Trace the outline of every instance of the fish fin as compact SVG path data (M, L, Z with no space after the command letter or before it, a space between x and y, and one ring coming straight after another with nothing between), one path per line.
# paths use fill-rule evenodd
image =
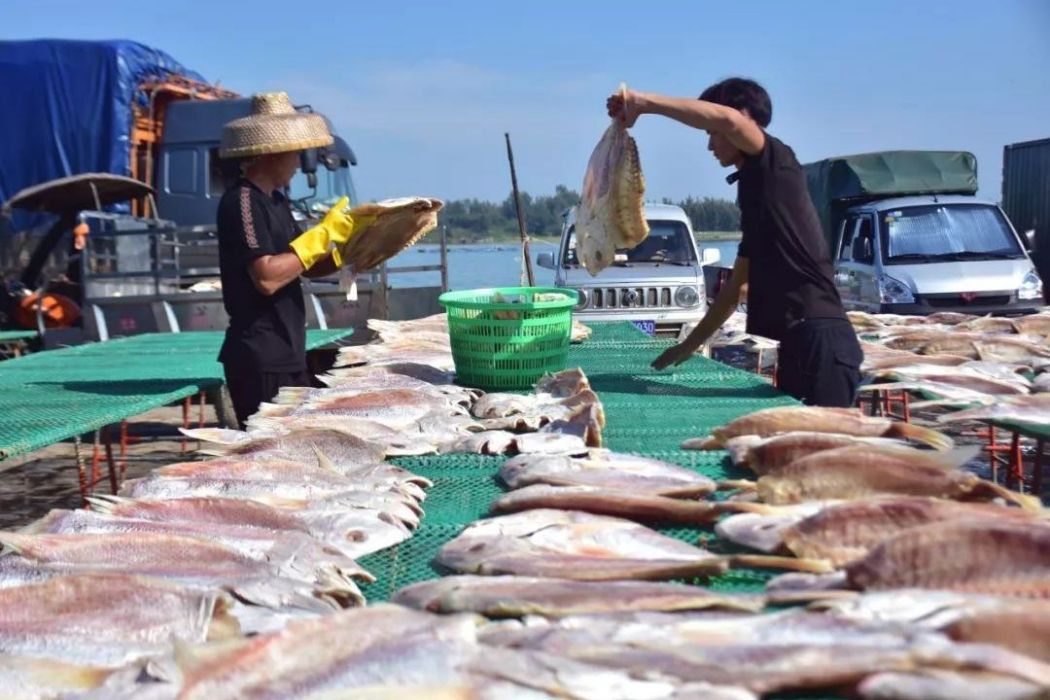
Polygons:
M748 464L749 460L749 455L753 447L763 441L762 437L755 435L745 435L732 438L726 442L725 449L729 454L733 464L739 466Z
M173 636L171 640L173 658L180 674L184 680L188 680L218 661L230 657L231 653L252 643L251 638L241 638L194 645Z
M23 534L5 531L0 533L0 545L16 554L32 557L32 551L31 543L34 536Z
M340 607L354 607L366 605L366 600L363 594L354 582L343 576L327 570L323 569L316 572L317 584L316 589L317 593L322 599L336 603Z
M883 437L888 437L913 440L922 443L939 450L950 450L956 446L952 438L936 430L909 423L893 422Z
M757 487L757 482L745 479L739 479L737 480L724 480L716 482L718 490L729 490L733 489L747 491L754 491Z
M703 438L693 438L685 440L681 443L680 448L684 450L700 450L704 451L721 449L723 446L721 439L713 436Z
M967 463L976 458L983 448L981 445L968 445L966 446L956 447L949 450L936 452L926 454L932 463L948 471L960 468Z
M216 598L213 603L207 606L207 617L209 621L207 627L206 641L212 642L243 638L240 622L232 612L230 599L223 595Z
M812 559L784 556L749 554L737 554L728 556L732 567L747 567L783 569L819 574L828 573L835 570L829 561L822 559Z
M90 690L98 688L114 673L116 669L93 666L82 666L63 661L39 658L19 657L10 657L18 659L19 670L25 672L39 683L56 687L61 686L71 690Z
M123 504L129 503L135 500L126 497L104 494L97 494L84 498L90 506L90 510L105 514L110 514L114 509Z
M288 386L280 388L273 400L274 404L301 404L310 394L314 390L310 387L301 387Z
M224 445L236 445L253 439L246 432L221 428L199 428L195 429L179 428L180 432L190 438L210 443L214 443Z
M976 341L971 344L975 351L979 360L984 361L991 361L993 358L993 354L986 350L986 346L982 343Z
M296 407L292 405L264 402L260 405L255 415L265 418L268 417L278 417L287 415Z
M1024 494L1014 491L994 482L981 480L975 490L976 493L982 493L994 498L1001 498L1009 503L1012 503L1025 510L1040 511L1044 508L1039 497L1034 495Z
M329 457L326 456L319 448L311 444L311 448L317 458L319 468L326 471L343 476L345 476L345 472L338 469Z

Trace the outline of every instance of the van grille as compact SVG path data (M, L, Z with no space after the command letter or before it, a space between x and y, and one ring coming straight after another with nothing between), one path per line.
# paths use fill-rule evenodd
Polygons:
M977 308L1009 305L1013 300L1011 293L993 293L991 294L979 294L973 297L965 297L961 295L953 294L925 295L916 300L925 303L932 307L972 307Z
M609 287L605 288L590 288L591 300L589 308L596 309L662 308L671 307L673 302L673 291L671 287Z

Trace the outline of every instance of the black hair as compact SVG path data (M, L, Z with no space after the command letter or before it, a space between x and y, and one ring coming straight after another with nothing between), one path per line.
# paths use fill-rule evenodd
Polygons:
M720 81L704 90L699 99L734 108L738 110L746 110L750 117L763 128L767 127L771 121L772 115L772 104L768 93L760 84L753 80L739 77L733 77Z

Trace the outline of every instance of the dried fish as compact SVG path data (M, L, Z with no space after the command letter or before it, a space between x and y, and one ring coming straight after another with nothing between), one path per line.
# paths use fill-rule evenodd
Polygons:
M949 449L954 445L950 438L936 431L908 423L897 422L886 418L864 416L859 409L831 408L804 406L787 406L760 410L734 420L722 427L714 430L709 438L689 440L682 444L683 449L723 449L729 439L745 435L756 435L762 437L797 431L844 434L860 437L883 437L915 440L939 449Z
M521 455L506 462L500 471L500 479L513 489L540 483L556 486L591 486L611 488L641 494L684 497L694 497L712 493L718 486L713 480L696 472L667 462L604 450L592 449L583 457Z
M710 575L726 570L727 562L705 550L663 535L630 521L578 512L555 510L531 510L520 513L477 521L442 547L434 561L452 570L465 573L531 575L595 581L625 579L653 580Z
M704 610L711 609L758 612L765 606L763 596L719 592L689 585L640 581L603 581L599 582L515 576L479 576L461 575L429 580L404 588L395 595L391 602L440 613L473 612L492 618L521 616L535 614L551 617L614 612Z
M606 131L591 155L584 180L576 223L577 255L584 267L592 276L614 263L616 250L634 248L648 236L649 228L643 212L644 182L636 143L621 124L613 123Z
M677 499L663 496L632 492L619 489L583 485L569 486L554 486L546 484L532 484L505 494L496 500L491 509L495 512L513 512L541 508L551 508L582 511L595 514L617 516L639 521L673 522L695 524L711 522L724 512L725 508L718 503Z
M962 448L947 454L941 460L926 458L927 453L908 448L896 448L855 445L815 453L779 468L774 472L761 477L756 484L760 501L773 504L797 503L804 500L849 499L891 494L934 497L961 500L992 500L1000 498L1028 509L1042 508L1038 499L1011 491L993 482L983 480L971 473L947 468L968 461L980 450L978 446Z

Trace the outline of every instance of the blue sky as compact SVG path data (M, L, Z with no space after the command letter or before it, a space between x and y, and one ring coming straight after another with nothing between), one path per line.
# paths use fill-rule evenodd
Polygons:
M736 73L760 80L772 94L775 114L769 131L793 146L802 162L832 155L895 148L966 149L978 155L982 196L998 200L1003 144L1050 136L1050 0L887 2L772 0L735 3L699 1L598 2L534 0L524 3L460 0L441 2L325 2L190 0L166 3L5 0L0 7L3 38L128 38L161 48L208 78L242 93L280 88L328 115L357 152L360 164L353 174L364 198L415 195L502 199L510 189L503 138L505 130L512 135L520 187L541 194L561 183L579 189L588 155L608 123L603 100L622 81L637 89L695 97L709 83ZM650 115L635 127L650 198L735 195L707 151L704 134Z

